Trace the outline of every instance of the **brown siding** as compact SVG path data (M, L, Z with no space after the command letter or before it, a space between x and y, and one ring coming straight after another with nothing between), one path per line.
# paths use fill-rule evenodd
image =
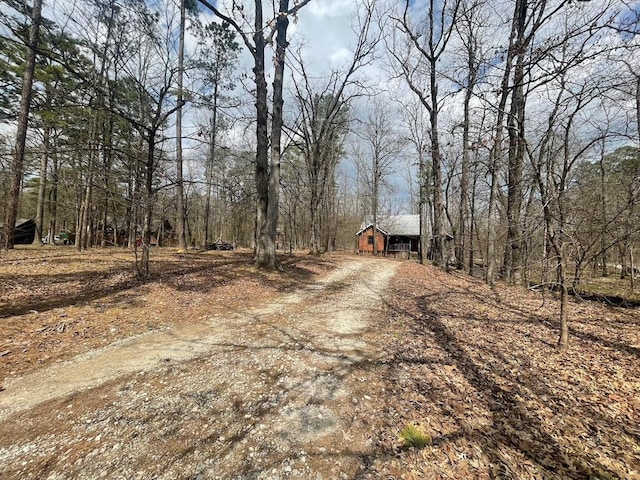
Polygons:
M373 244L369 244L369 238L373 236L373 228L370 227L363 232L359 235L358 244L358 251L361 253L373 253ZM377 231L376 234L376 251L379 253L384 253L385 245L385 236L381 232Z

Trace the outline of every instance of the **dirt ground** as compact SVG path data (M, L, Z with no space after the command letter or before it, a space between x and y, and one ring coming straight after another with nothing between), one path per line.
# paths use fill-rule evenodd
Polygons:
M168 250L153 254L153 278L143 283L134 274L130 251L79 252L45 247L4 253L0 272L0 478L89 479L237 479L608 478L640 479L640 312L578 302L571 306L572 336L569 352L557 352L556 300L505 285L494 290L459 273L448 274L415 263L346 255L282 257L283 272L266 274L252 268L248 252L213 252L178 255ZM397 434L407 423L419 426L431 439L422 450L405 447Z

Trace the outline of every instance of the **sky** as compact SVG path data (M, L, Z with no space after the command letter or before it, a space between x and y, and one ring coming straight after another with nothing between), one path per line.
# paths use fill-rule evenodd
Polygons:
M289 66L295 64L291 56L300 54L304 61L307 74L315 79L319 85L324 85L324 79L335 70L343 70L351 62L353 49L357 40L358 20L362 13L358 0L314 0L299 11L298 15L289 24L287 37L290 42L287 61ZM392 187L395 198L399 198L401 213L406 213L413 207L405 201L409 196L409 189L406 179L406 162L404 158L398 158L398 173L387 178ZM376 90L386 90L388 73L383 61L379 61L366 65L357 76ZM290 114L294 107L293 96L293 80L297 73L288 67L285 74L285 115ZM253 128L247 129L245 125L240 124L229 135L228 141L237 145L245 145L253 140ZM350 146L342 162L342 170L349 178L349 182L355 182L357 176ZM247 50L243 47L238 71L251 72L253 60ZM352 106L353 115L362 118L366 117L370 101L365 100ZM270 93L271 91L273 64L267 60L267 80ZM253 102L247 104L247 116L254 112ZM356 136L351 135L348 143L358 140ZM378 30L376 25L372 29L372 36ZM236 93L243 96L240 86ZM220 8L224 9L225 5L221 3Z
M359 0L311 0L290 23L288 32L289 46L289 64L293 54L300 50L308 72L319 80L349 61L356 36L354 27L357 23ZM364 68L360 76L381 92L379 96L388 103L390 111L395 113L398 109L391 100L401 99L406 103L418 103L401 78L391 78L393 73L389 66L383 47L379 49L376 61ZM488 53L498 59L504 47L508 33L508 22L513 4L512 0L487 0L488 8L482 22L496 27L485 31L485 40L495 48ZM87 33L86 17L80 0L44 0L44 15L57 19L62 28ZM461 95L444 75L440 80L440 91L443 96L449 95L443 107L442 128L453 136L453 130L461 115ZM595 12L607 5L629 12L639 12L640 0L592 0L584 3L575 3L567 7L586 14ZM253 129L239 123L225 140L232 147L246 146L252 141ZM185 111L185 129L188 134L196 133L206 121L206 115L192 108ZM242 48L237 72L246 74L244 84L250 88L254 85L251 80L252 58L240 41ZM453 78L463 70L455 66L456 55L461 49L461 45L453 45L454 54L443 59L443 70ZM295 73L288 68L285 81L285 111L291 108L292 79ZM239 82L234 94L245 99L244 113L249 117L255 107ZM364 119L371 104L370 99L365 99L353 107L354 116ZM545 91L537 99L533 96L530 105L530 112L544 111ZM596 62L585 62L580 75L586 78L602 67ZM187 51L192 52L197 44L193 34L187 34ZM199 156L197 142L185 142L194 158ZM411 6L418 11L424 10L426 0L411 0ZM221 10L228 12L229 0L218 0L216 4ZM397 189L406 188L402 173L397 179ZM267 81L271 84L273 67L268 61ZM202 17L209 21L214 21L212 15L203 9ZM274 2L264 1L266 10ZM250 34L251 25L246 25L246 32ZM402 116L398 115L397 125L401 124ZM248 13L252 2L246 1ZM558 0L550 0L549 5L555 4ZM612 35L611 43L618 41ZM488 95L496 95L489 90ZM171 0L152 0L158 2ZM272 18L268 12L265 17ZM445 143L451 140L444 138ZM389 0L393 4L400 4Z

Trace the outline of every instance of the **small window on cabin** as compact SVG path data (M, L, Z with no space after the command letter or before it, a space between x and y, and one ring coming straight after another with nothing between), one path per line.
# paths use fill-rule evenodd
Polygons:
M372 245L374 244L373 237L374 236L368 236L367 243L368 241L368 245Z

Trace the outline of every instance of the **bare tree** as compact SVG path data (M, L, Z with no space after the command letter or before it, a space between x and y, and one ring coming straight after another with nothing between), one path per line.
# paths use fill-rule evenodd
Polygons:
M601 144L602 138L597 134L580 141L575 132L582 127L581 123L590 124L582 117L589 116L588 112L611 86L608 81L595 75L579 80L575 79L575 73L580 67L585 58L586 47L603 27L598 27L600 18L597 14L591 23L563 33L581 38L579 42L565 42L553 55L554 74L545 81L545 100L548 104L545 127L536 145L531 138L525 144L527 157L531 160L539 194L544 223L545 245L550 245L555 263L557 283L560 293L560 335L558 344L561 349L567 348L569 331L568 324L568 293L569 289L568 268L570 250L575 244L575 226L570 215L570 207L573 202L569 192L576 165Z
M408 134L406 139L417 157L418 175L418 202L419 224L420 239L419 258L419 263L424 264L429 246L429 240L431 237L432 227L432 206L429 183L430 175L430 168L426 158L429 149L428 130L428 119L425 118L425 110L421 105L411 101L400 101L402 111L402 115Z
M342 143L348 128L349 114L348 110L352 100L362 95L366 87L357 75L359 71L373 60L373 54L380 39L381 31L372 32L372 23L375 5L375 0L368 0L363 3L363 9L357 18L354 30L357 36L352 56L345 69L334 69L325 81L314 82L308 73L300 54L294 56L294 69L297 74L294 80L297 109L297 118L292 133L295 144L303 151L308 179L311 244L311 252L319 255L322 251L321 233L325 228L326 222L322 222L321 207L329 208L332 190L335 183L335 169L341 155Z
M462 144L462 163L461 168L459 209L455 236L457 268L462 269L465 265L465 260L469 260L468 271L473 270L470 248L473 241L472 231L470 183L472 143L470 138L471 134L472 121L471 102L475 94L480 68L483 62L482 42L479 31L482 26L481 10L484 5L484 0L464 0L460 7L459 18L455 25L456 31L464 48L465 62L465 76L460 86L464 89L463 118L462 127L463 131Z
M354 149L356 164L361 177L364 181L370 201L369 206L369 211L372 218L373 230L373 255L378 254L377 248L378 222L381 211L380 204L382 189L387 178L393 171L394 164L401 152L402 142L392 126L392 119L388 109L382 100L378 98L373 103L372 107L363 123L362 128L355 131L358 143Z
M571 143L574 125L581 110L594 98L593 94L594 90L589 88L576 92L571 92L566 86L566 78L562 78L555 102L548 119L549 127L542 139L536 153L531 152L530 158L535 159L533 165L538 185L545 224L546 240L552 248L556 262L557 281L560 291L560 335L558 344L563 350L568 344L568 277L567 272L569 255L568 250L571 240L568 231L569 224L567 191L573 168L582 155L598 141L597 139L577 149Z
M391 17L404 40L401 44L394 42L388 50L395 61L395 65L423 106L429 113L430 135L431 173L432 177L431 192L433 199L433 241L434 263L445 269L449 268L445 248L445 212L442 185L442 166L439 119L442 98L439 92L439 62L446 50L459 14L460 0L428 1L425 17L421 18L415 6L408 0L404 0L402 10Z
M185 232L185 211L183 170L182 125L184 95L183 90L184 68L185 38L186 9L185 0L179 0L180 19L179 22L179 43L178 47L177 96L176 127L176 231L179 251L186 251L187 246Z
M286 51L288 46L287 33L289 22L310 0L302 0L290 8L288 0L280 0L274 19L265 23L262 0L254 0L253 36L249 36L238 22L229 15L222 13L217 7L205 0L198 0L217 16L234 27L242 39L253 58L256 90L256 159L255 170L257 201L256 226L256 262L259 267L267 269L277 268L276 255L276 242L278 215L281 160L281 137L283 121L283 91ZM267 97L267 86L265 70L265 49L275 35L275 40L271 132L268 132L269 111ZM242 5L234 0L230 8L241 17L243 22L248 23Z

